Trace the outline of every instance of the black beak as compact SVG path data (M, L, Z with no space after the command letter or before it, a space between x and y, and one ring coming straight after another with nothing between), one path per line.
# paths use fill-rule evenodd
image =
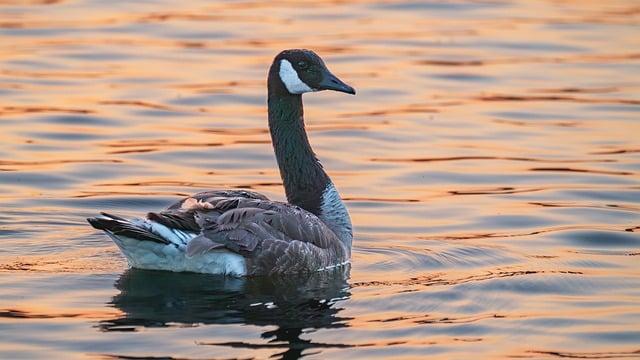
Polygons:
M326 69L322 80L319 84L319 90L332 90L346 93L355 95L356 92L354 88L348 85L327 70Z

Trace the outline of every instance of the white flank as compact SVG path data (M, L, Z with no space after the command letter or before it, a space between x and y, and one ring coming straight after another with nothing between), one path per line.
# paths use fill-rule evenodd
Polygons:
M315 91L300 79L297 72L293 67L291 63L287 60L283 59L280 63L279 75L283 83L289 92L293 94L303 94L303 93Z
M191 272L237 276L245 276L247 272L245 259L241 255L224 250L214 251L191 257L187 257L185 251L185 247L161 244L150 241L142 241L125 237L113 235L107 232L125 256L130 266L134 268L156 270L162 270L178 272Z

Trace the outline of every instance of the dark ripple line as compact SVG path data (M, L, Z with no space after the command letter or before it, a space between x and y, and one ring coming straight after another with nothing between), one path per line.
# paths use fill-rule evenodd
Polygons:
M125 186L180 186L185 187L208 188L224 187L243 188L251 188L265 186L281 186L283 182L259 182L243 184L239 184L229 185L224 183L196 182L177 181L165 180L159 180L157 181L134 182L124 183L106 183L98 184L95 186L109 187L114 186L118 187Z
M406 203L413 203L420 202L422 201L418 199L404 198L406 199L400 198L383 198L361 197L343 197L344 202L345 201L368 201L375 202Z
M213 147L222 146L226 144L219 142L207 142L203 143L193 142L182 142L174 141L166 139L156 139L154 140L125 140L117 142L104 144L102 146L113 148L142 147Z
M446 66L458 66L462 67L469 66L480 66L506 64L539 63L561 63L584 62L596 61L599 62L611 62L640 59L640 53L630 53L626 54L593 54L562 57L532 57L512 58L494 59L454 60L446 60L430 59L417 61L416 64L421 65Z
M619 175L623 176L634 175L634 172L618 171L597 170L577 168L563 167L540 167L538 168L530 168L529 171L533 171L556 172L567 172L586 173L608 175Z
M159 110L174 111L178 111L171 107L165 105L152 103L143 101L133 100L105 100L103 101L99 101L98 104L105 105L115 105L130 106L134 106L154 109Z
M77 114L88 114L95 113L94 110L74 108L68 108L48 106L4 106L0 108L0 116L5 115L25 114L30 113L45 113L49 112Z
M438 157L412 158L371 158L370 161L377 162L443 162L450 161L473 160L501 160L525 162L563 163L570 163L611 162L617 162L617 160L611 159L600 159L586 160L564 159L565 160L519 157L485 156L480 155L476 156L460 156Z
M257 81L240 81L235 80L231 81L215 82L197 83L176 84L172 86L179 89L206 90L214 89L217 91L233 87L261 86L264 83Z
M352 288L360 287L381 286L413 286L418 285L426 287L432 286L443 285L449 286L462 284L472 282L490 280L509 277L522 276L537 274L565 274L580 275L584 273L578 271L562 270L545 271L541 270L523 270L519 271L512 271L488 272L485 274L476 275L450 280L439 278L439 274L430 275L418 277L414 277L409 279L396 281L372 281L358 282L351 284Z
M20 161L4 160L0 160L0 165L26 166L47 165L55 164L76 163L121 163L123 160L109 159L69 159L65 160L54 160L32 161Z
M251 22L258 21L256 22L264 21L264 18L259 16L238 15L208 14L200 14L181 12L154 12L142 15L133 21L144 23L152 23L172 21L176 20L183 21L247 21Z
M474 239L518 237L528 236L561 231L572 230L594 230L617 231L626 231L626 229L620 230L620 229L602 226L590 226L576 225L574 226L562 226L554 228L545 229L528 232L516 233L486 233L462 235L454 235L446 236L442 235L424 236L419 237L419 239L428 240L469 240Z
M625 229L626 232L635 232L636 230L640 230L640 226L637 226L633 227Z
M107 192L101 192L95 191L91 192L87 191L84 191L79 194L71 196L73 198L87 198L109 196L119 196L123 195L127 196L131 195L148 196L157 196L155 195L164 196L170 195L177 196L190 196L186 193L176 192L126 192L122 191L114 192L115 191Z
M142 148L138 149L120 150L106 152L109 154L123 154L142 153L147 153L156 151L160 150L157 148Z
M32 161L22 161L0 160L0 165L5 166L9 166L4 168L0 168L0 171L19 171L20 169L36 167L40 166L53 165L73 164L90 163L122 163L122 160L114 159L68 159L66 160L54 160Z
M225 135L257 135L266 134L270 131L265 128L238 128L234 129L220 128L211 128L207 129L198 129L199 132L216 134Z
M531 192L535 192L547 190L551 188L537 188L519 189L512 187L500 187L496 188L485 189L469 190L452 190L447 192L448 194L453 195L488 195L509 194L526 193Z
M196 358L174 357L172 356L138 356L128 355L106 354L100 354L100 356L110 359L125 360L195 360ZM240 360L237 358L228 358L228 360ZM203 360L208 358L197 358L198 360ZM209 358L211 360L223 360L219 359ZM247 359L253 359L252 357Z
M472 316L453 318L449 317L431 318L429 314L416 316L401 316L392 318L367 320L369 322L379 322L384 323L411 320L417 324L451 324L472 323L486 319L492 319L513 318L513 316L503 315L495 313L493 314L488 314ZM516 316L521 318L526 316Z
M540 126L547 126L570 127L577 127L580 123L576 121L563 121L545 122L542 124L529 122L525 121L521 121L501 119L494 119L493 122L501 124L505 124L519 126L525 126L529 127Z
M589 205L570 203L564 203L542 202L530 202L527 204L544 207L559 208L587 208L606 209L610 209L626 211L640 211L640 207L631 206L627 205L609 204L601 205Z
M439 113L441 110L421 104L415 104L407 106L385 109L369 111L358 112L344 113L338 115L338 117L345 118L365 116L382 116L394 114L424 113Z
M586 88L569 87L565 88L557 88L539 89L535 89L531 90L532 92L555 93L611 93L620 91L620 89L616 87L610 87L590 88Z
M351 348L364 347L389 346L409 344L416 345L436 345L438 342L430 341L421 341L417 342L409 341L394 341L375 343L358 343L354 344L340 343L316 343L314 342L302 340L298 342L286 343L278 343L258 344L240 341L222 342L196 342L197 345L223 346L235 348L260 349L283 348L301 350L312 348Z
M565 252L579 254L595 255L618 256L636 256L640 255L640 252L631 252L611 250L568 250Z
M640 105L640 100L626 99L605 99L583 98L556 95L552 96L535 96L513 95L508 95L496 94L494 95L485 95L474 97L473 100L492 102L510 101L515 102L538 101L561 101L582 103L601 104L613 104L636 105Z
M31 78L59 78L57 77L68 78L91 79L104 77L111 74L106 72L65 72L61 71L55 72L41 72L18 70L0 70L0 74L11 76L17 76ZM0 25L0 29L4 26Z
M612 150L606 150L594 152L589 153L595 155L612 155L630 153L640 153L640 149L616 149Z
M610 358L631 357L636 357L640 354L640 350L631 351L627 352L622 351L618 352L575 352L553 351L530 350L526 352L529 353L546 355L563 358L592 359L606 359Z

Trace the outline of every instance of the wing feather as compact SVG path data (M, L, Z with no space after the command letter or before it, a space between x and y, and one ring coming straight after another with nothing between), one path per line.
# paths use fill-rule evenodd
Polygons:
M348 252L335 233L331 230L315 215L299 207L285 203L270 200L257 193L241 190L213 191L200 193L176 203L160 213L149 213L148 218L166 226L200 234L187 243L186 254L190 257L224 249L243 255L248 261L250 274L276 273L292 273L334 265L336 261L348 261Z

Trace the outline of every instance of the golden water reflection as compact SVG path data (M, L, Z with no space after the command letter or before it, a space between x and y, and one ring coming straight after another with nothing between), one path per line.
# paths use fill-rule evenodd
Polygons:
M313 1L181 2L125 3L46 1L0 1L0 66L0 293L0 358L132 358L141 357L208 358L386 357L391 358L638 358L640 219L639 65L638 6L634 1ZM274 284L129 271L114 245L83 222L100 210L131 216L164 207L178 197L206 189L228 187L257 190L276 200L284 197L266 126L266 70L277 51L302 46L318 51L335 73L359 90L356 98L329 93L305 95L306 123L315 150L346 200L357 232L350 275L294 294L274 292ZM286 315L289 310L309 323L306 327Z

